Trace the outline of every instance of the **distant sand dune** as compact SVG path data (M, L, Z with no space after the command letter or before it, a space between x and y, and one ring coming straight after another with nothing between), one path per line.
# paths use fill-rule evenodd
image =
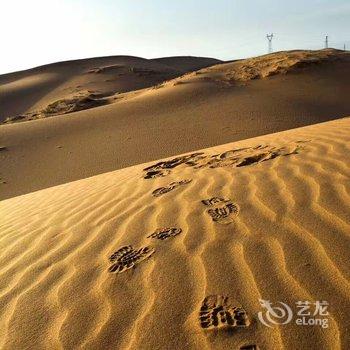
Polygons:
M322 64L329 63L339 60L347 56L347 53L343 51L332 49L328 49L326 50L314 51L296 50L287 52L283 51L238 61L231 63L220 65L213 68L205 69L197 73L215 72L224 73L226 81L233 83L236 81L247 81L255 79L260 79L279 74L285 74L298 71Z
M2 349L238 349L254 345L262 349L349 349L350 305L350 201L350 118L338 120L201 150L197 164L181 162L183 155L107 173L1 201L0 268L0 336ZM329 304L329 328L297 326L294 322L269 329L258 320L258 312L262 310L259 299L284 302L292 306L299 300L326 300ZM164 176L144 179L145 171L155 166L170 169ZM208 215L209 208L231 220L223 224L213 220L216 216ZM255 161L243 166L236 165L253 154ZM232 204L240 208L237 212L224 209ZM264 151L275 156L265 158L259 155ZM118 273L109 267L115 263L119 264ZM285 145L293 145L287 153Z
M275 53L248 59L234 61L229 63L222 63L215 59L195 57L172 57L149 60L133 57L116 56L113 64L103 64L103 58L66 62L66 67L63 71L59 64L53 64L18 73L12 73L13 77L10 83L4 84L0 89L7 95L13 105L17 105L17 93L21 93L24 88L30 90L40 85L37 80L42 79L47 75L56 76L51 82L56 85L60 81L59 88L54 88L23 113L9 116L5 107L1 117L4 124L22 121L27 121L65 114L92 108L119 101L121 98L101 99L93 103L81 102L81 98L90 98L94 95L108 96L117 95L139 90L146 90L124 95L122 99L137 96L151 90L151 95L158 94L151 89L170 86L174 87L183 84L213 83L222 87L241 84L251 80L267 78L272 76L295 72L325 63L331 64L335 61L344 61L349 55L345 52L333 49L313 51L299 50ZM52 112L52 108L58 104L67 106L56 109ZM104 59L107 63L113 62L113 57ZM47 72L38 76L36 71L40 70ZM18 91L14 90L12 86L16 86ZM7 78L6 74L0 81ZM18 75L19 79L13 80ZM75 107L71 109L73 103Z
M209 58L193 57L172 57L160 59L147 59L129 56L112 56L106 57L84 59L50 64L23 71L1 75L0 80L1 112L0 121L10 123L44 118L50 116L72 112L83 109L89 109L98 105L85 104L78 109L63 109L58 113L45 113L48 106L58 101L65 101L75 99L82 93L112 95L140 89L152 86L181 75L187 72L219 63L219 60Z

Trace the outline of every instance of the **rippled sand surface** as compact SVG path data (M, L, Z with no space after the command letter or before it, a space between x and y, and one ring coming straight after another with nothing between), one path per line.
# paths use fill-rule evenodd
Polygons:
M350 307L350 118L339 120L250 139L137 166L99 175L6 200L1 202L0 239L0 337L2 349L235 349L250 345L265 349L350 349ZM329 304L329 327L309 326L302 327L292 323L269 328L260 323L257 315L262 309L259 299L284 302L293 306L297 300L326 300ZM217 313L224 309L224 319Z

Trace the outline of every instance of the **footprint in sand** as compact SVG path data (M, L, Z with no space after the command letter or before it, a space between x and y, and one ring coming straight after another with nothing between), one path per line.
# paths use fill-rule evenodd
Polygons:
M164 187L159 188L153 191L152 194L154 197L158 197L171 191L180 186L190 183L193 180L191 179L186 179L184 180L173 182L168 185Z
M152 238L162 240L168 239L168 238L177 236L179 234L183 231L182 230L181 228L172 227L168 227L166 228L162 228L158 229L153 233L146 238Z
M239 209L238 205L233 203L231 200L224 199L219 197L213 197L209 199L203 200L202 201L203 204L210 207L207 211L208 215L211 216L212 220L217 223L226 224L233 222L233 218L238 215Z
M148 247L143 247L137 250L130 245L129 246L125 246L121 248L110 256L109 259L112 264L109 268L109 272L114 273L121 273L125 271L134 267L142 261L151 256L155 252L154 248Z
M201 327L205 329L235 328L236 327L245 327L249 326L249 320L246 311L241 307L236 305L230 298L230 297L218 295L210 295L203 300L201 308L199 314L199 319Z
M196 164L196 160L202 156L204 152L199 152L195 153L183 156L177 157L167 161L162 161L144 169L142 170L147 173L144 176L145 179L148 179L161 176L165 176L170 173L170 169L172 169L184 163L191 166L194 164Z
M151 170L153 171L148 171L144 177L146 179L150 179L154 178L163 177L169 174L170 172L170 170Z

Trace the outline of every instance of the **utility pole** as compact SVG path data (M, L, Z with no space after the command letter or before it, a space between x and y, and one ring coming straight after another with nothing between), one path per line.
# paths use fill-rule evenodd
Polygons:
M325 47L327 50L328 46L328 35L326 35L325 40Z
M346 44L344 42L344 51L346 51Z
M266 35L266 36L268 40L268 53L272 53L272 45L273 33L269 34Z

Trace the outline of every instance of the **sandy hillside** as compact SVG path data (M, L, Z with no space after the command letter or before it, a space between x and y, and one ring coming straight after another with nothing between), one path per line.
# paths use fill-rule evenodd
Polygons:
M350 53L334 50L294 51L276 53L255 58L217 65L187 74L150 88L118 94L104 98L98 97L82 101L94 104L93 99L104 101L105 105L98 107L48 118L0 126L0 146L5 148L0 153L2 168L0 172L0 198L7 198L128 166L207 147L343 117L350 114ZM162 65L163 69L193 69L193 59L185 58L155 59L152 64ZM83 73L87 84L105 73ZM67 101L61 105L54 105L54 111L73 107ZM23 87L22 91L29 98L33 97L31 88ZM9 94L6 103L11 106L17 106ZM209 65L207 58L197 64ZM66 70L62 62L62 71Z
M171 57L159 59L147 59L129 56L112 56L107 57L84 59L56 63L18 72L0 75L0 96L1 108L0 121L9 123L42 118L59 115L100 106L114 102L114 96L126 92L153 86L188 72L219 63L220 61L212 58L192 57Z
M350 349L350 307L350 200L350 118L339 120L236 142L177 157L127 168L10 199L1 202L1 252L0 337L2 349L269 349ZM283 302L293 306L298 301L328 301L328 329L317 326L299 326L293 323L268 328L258 321L258 312L262 310L258 299ZM226 317L217 316L220 309Z

